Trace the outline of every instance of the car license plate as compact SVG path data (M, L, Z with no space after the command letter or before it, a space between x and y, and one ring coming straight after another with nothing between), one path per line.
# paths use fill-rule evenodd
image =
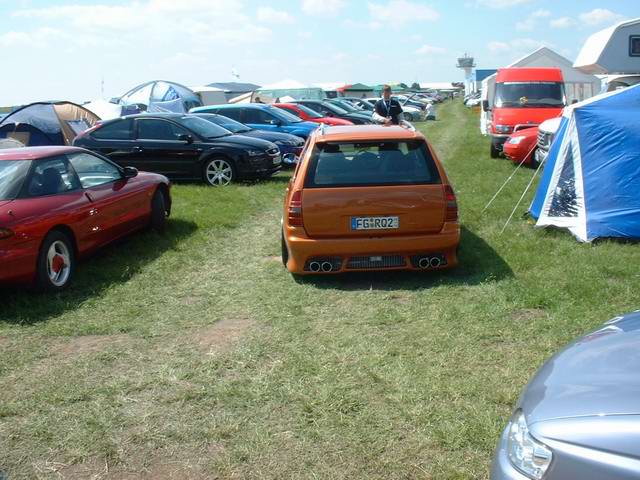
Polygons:
M279 156L275 156L277 157L274 157L272 161L274 165L277 165L281 163L281 157Z
M352 230L367 230L390 229L399 229L399 216L387 216L385 217L351 217L351 226Z

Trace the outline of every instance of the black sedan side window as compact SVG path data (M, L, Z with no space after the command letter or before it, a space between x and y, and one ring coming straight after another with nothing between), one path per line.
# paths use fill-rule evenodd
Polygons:
M188 131L168 121L156 119L137 119L138 131L137 138L140 140L161 140L168 141L177 140L179 135L188 134Z
M130 140L132 137L132 122L129 118L125 120L118 120L104 125L95 130L91 135L94 138L100 140Z
M80 182L84 189L112 182L122 178L120 171L116 166L102 159L87 153L78 153L69 156L69 160L73 168L77 174Z
M29 197L36 197L59 194L79 189L80 187L79 181L74 171L70 168L66 157L62 156L57 156L36 161L27 185L26 195Z

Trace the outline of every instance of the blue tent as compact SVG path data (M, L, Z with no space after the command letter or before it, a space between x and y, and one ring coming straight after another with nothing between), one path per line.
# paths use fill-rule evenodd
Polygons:
M38 102L16 109L0 121L0 138L13 138L28 146L70 145L76 135L93 126L100 120L98 116L81 106L70 102Z
M545 165L543 175L535 197L529 209L532 216L537 219L537 226L554 226L568 229L580 241L589 242L597 238L615 237L633 239L640 239L640 84L626 89L597 96L566 108Z

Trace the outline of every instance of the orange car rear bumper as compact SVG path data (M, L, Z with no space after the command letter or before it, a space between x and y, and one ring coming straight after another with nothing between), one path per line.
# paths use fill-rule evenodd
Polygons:
M450 268L456 266L458 261L456 252L460 241L460 229L458 223L447 223L441 232L435 234L421 235L356 238L309 238L303 228L291 228L285 227L286 234L286 242L289 254L287 265L289 271L296 274L337 273L352 271L393 270L417 270ZM404 265L376 267L374 262L368 268L360 268L348 265L353 257L379 257L389 256L404 257ZM340 258L340 267L328 272L314 272L309 269L309 262L317 258ZM416 264L416 256L427 256L436 255L445 260L440 266L434 267L422 268Z

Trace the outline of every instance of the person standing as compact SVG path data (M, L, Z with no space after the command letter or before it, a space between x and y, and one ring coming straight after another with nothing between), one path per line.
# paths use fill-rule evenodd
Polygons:
M382 98L376 102L374 113L372 117L374 121L387 125L393 124L394 125L399 125L404 122L403 110L400 104L397 100L391 98L391 87L388 85L383 85Z

